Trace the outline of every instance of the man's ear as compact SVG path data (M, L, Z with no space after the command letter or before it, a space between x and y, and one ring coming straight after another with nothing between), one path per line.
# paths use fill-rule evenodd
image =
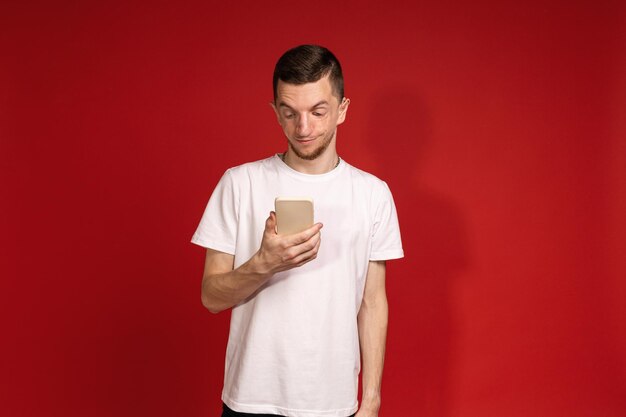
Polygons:
M279 123L280 125L280 117L279 112L274 102L269 102L268 104L271 106L274 111L276 116Z
M350 103L350 99L344 97L339 107L339 115L337 125L342 124L345 120L347 111Z

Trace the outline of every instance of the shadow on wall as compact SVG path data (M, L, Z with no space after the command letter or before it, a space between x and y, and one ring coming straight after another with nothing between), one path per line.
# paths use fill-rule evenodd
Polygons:
M427 108L416 93L397 88L376 94L371 114L367 140L373 152L383 178L391 188L398 211L405 255L403 260L391 262L387 285L390 304L390 321L383 393L385 399L382 411L385 415L401 415L409 409L412 415L445 417L450 415L451 387L453 373L453 354L457 330L453 312L451 289L453 282L468 265L468 247L464 217L459 207L447 197L424 184L420 174L431 139L431 119Z

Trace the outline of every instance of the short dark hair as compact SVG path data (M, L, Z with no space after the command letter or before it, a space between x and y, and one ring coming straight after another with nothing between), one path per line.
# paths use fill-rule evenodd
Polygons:
M286 83L298 85L315 82L328 75L335 95L338 96L340 103L344 97L344 84L341 66L338 60L331 51L324 47L317 45L301 45L288 50L281 56L276 64L273 76L273 82L274 100L276 100L278 80L280 80Z

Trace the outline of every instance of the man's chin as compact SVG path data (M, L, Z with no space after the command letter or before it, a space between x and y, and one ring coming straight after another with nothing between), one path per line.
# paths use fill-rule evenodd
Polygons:
M316 148L304 152L296 147L289 142L289 147L294 154L299 158L305 160L310 160L308 161L314 160L320 157L327 149L330 144L330 140L329 142L324 143Z
M292 148L293 151L296 156L301 159L311 161L316 159L320 157L324 152L325 148L318 148L305 153Z

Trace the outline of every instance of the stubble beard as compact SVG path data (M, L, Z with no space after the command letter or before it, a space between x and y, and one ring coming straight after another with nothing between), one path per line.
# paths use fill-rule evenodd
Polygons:
M298 158L311 161L316 159L322 155L326 150L329 146L332 140L335 135L336 130L327 135L322 142L317 148L312 151L308 153L302 153L292 145L290 141L288 141L288 147Z

